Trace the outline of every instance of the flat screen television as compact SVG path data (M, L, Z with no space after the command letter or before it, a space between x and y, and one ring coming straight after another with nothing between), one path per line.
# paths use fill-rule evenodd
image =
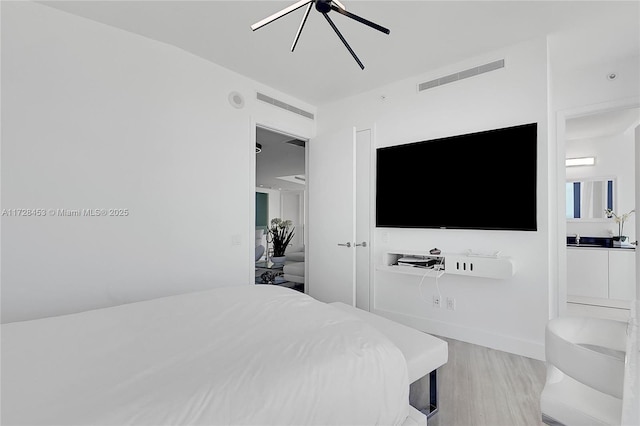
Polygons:
M376 187L376 226L395 228L431 228L530 231L537 231L537 122L511 127L387 147L377 148Z

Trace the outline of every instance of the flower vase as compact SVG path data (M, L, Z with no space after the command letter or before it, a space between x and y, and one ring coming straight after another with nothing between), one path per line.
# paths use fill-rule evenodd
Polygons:
M286 260L286 256L272 256L270 261L277 265L282 265L284 264Z
M627 236L615 236L613 237L612 238L614 247L620 247L626 245L628 238Z

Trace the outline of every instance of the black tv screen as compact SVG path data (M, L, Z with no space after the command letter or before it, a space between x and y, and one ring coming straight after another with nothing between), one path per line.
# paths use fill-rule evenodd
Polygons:
M432 228L537 231L537 122L517 126L412 143L381 148L377 148L376 189L376 226L396 228Z

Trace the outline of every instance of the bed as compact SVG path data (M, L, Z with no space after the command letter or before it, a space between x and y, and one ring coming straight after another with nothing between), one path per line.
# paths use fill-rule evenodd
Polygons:
M115 425L314 424L385 425L402 424L410 413L407 363L400 349L369 323L346 311L286 288L263 285L224 288L157 299L75 314L2 325L2 425Z

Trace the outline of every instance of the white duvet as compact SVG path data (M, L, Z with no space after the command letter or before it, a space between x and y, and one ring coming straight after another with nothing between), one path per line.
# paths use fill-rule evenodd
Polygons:
M263 285L226 288L159 299L65 316L2 325L2 425L168 425L301 424L388 425L403 423L408 413L408 387L406 363L400 350L369 325L356 317L297 292L274 286Z

